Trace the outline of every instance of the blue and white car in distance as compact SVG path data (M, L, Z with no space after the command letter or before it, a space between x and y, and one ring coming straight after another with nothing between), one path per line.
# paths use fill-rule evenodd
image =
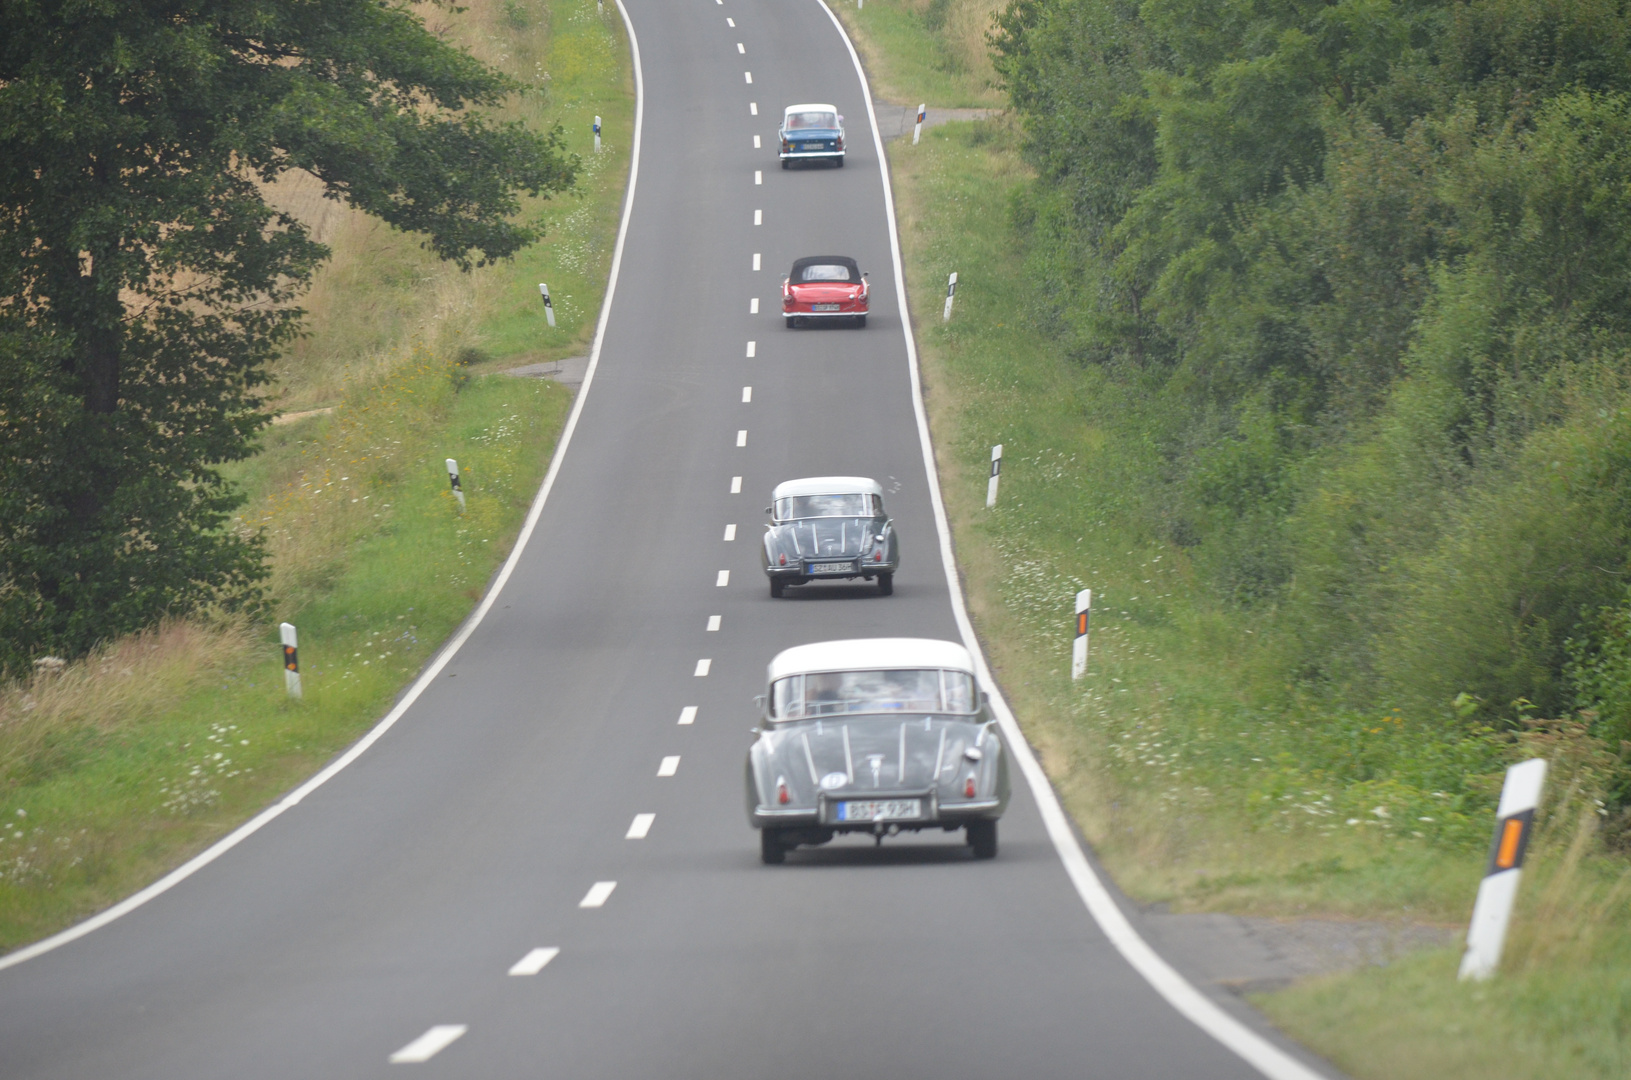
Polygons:
M845 141L843 118L832 104L806 103L786 107L778 135L782 168L787 169L794 160L828 160L842 168L845 157Z

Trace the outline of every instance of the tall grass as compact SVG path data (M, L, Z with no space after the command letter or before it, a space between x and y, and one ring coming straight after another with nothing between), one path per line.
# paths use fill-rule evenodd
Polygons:
M873 93L884 100L913 105L922 102L943 108L1001 107L1006 103L997 88L985 36L990 29L993 16L1006 5L1002 0L871 0L859 9L844 0L828 0L829 5L845 24L867 66Z

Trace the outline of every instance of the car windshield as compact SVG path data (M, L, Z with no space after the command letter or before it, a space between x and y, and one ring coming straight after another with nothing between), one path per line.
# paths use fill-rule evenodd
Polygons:
M870 517L882 511L881 499L877 495L859 494L822 494L783 498L775 502L775 518L783 521L804 518L837 517Z
M975 700L973 678L966 672L939 669L826 672L794 675L773 683L770 715L779 720L886 711L973 713Z
M787 130L791 131L805 129L835 130L838 126L836 113L824 111L804 111L786 114L785 122Z
M851 279L849 267L839 264L815 264L804 267L798 276L802 283L817 282L849 282Z

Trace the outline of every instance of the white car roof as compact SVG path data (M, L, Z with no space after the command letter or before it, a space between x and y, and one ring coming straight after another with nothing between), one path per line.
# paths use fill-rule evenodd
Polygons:
M883 489L877 481L865 477L844 476L831 476L798 479L783 482L775 487L772 494L772 500L808 495L855 494L870 494L882 497Z
M974 674L970 654L962 645L949 641L915 638L873 638L822 642L793 647L778 654L769 664L768 675L770 683L791 675L817 672L904 669L952 669Z
M788 106L784 111L784 117L797 112L812 111L828 111L836 114L838 111L835 105L820 103L807 103Z

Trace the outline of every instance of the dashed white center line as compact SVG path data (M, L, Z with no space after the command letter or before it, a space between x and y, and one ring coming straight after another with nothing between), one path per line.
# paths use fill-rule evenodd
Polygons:
M729 27L734 28L735 26L734 19L727 17L727 23Z
M640 813L635 816L625 836L626 839L642 839L646 838L655 818L655 813Z
M752 76L751 71L745 71L744 73L746 84L752 84Z
M677 722L680 725L693 725L698 711L698 706L687 706L682 708L681 713Z
M706 627L706 632L718 632L721 626L722 616L718 615L711 615L708 619Z
M599 881L592 885L579 904L579 908L600 908L605 904L618 884L614 881Z
M739 42L737 46L739 54L745 54L745 48L744 44Z
M751 403L752 399L752 386L744 386L742 390L742 397L741 399L743 403Z
M421 1063L427 1061L467 1032L468 1025L435 1025L420 1036L391 1055L389 1059L389 1063Z
M758 135L753 135L753 146L756 150L761 148L761 137Z
M755 297L750 299L750 314L759 314L759 298Z
M739 476L733 476L731 482L730 493L735 494L741 493L743 477Z
M754 181L755 185L762 185L762 170L755 170L755 179Z
M666 756L662 758L657 774L658 777L671 777L675 776L681 759L677 754L673 756Z
M728 586L730 573L729 570L721 570L717 572L716 587L724 587Z
M761 253L754 253L752 261L752 269L756 272L761 270Z
M747 440L747 433L746 429L739 429L737 433L736 446L739 448L745 447Z
M542 947L533 949L509 969L508 974L512 976L531 976L536 975L560 953L559 947Z
M736 534L736 525L734 523L725 525L723 540L726 542L734 541Z
M762 225L762 209L756 209L754 212L754 226ZM758 138L756 135L755 140L755 146L758 147Z
M756 354L756 341L750 341L747 342L746 353L747 358L754 358Z
M758 115L758 111L756 102L750 102L750 115L756 116Z
M694 672L694 677L707 677L711 668L711 658L703 658L698 660Z

